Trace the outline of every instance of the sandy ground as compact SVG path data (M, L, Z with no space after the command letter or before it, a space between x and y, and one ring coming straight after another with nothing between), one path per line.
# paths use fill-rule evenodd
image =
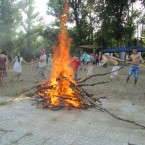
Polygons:
M120 82L115 79L112 81L106 84L102 84L95 86L84 87L89 92L97 95L97 97L106 97L105 101L106 100L112 102L116 102L124 101L124 100L128 101L133 105L138 105L145 106L145 67L142 67L141 66L139 79L136 87L134 87L133 82L133 75L131 78L128 84L126 85L124 85L126 81L127 74L129 69L129 66L125 66L124 68L119 71ZM36 71L33 71L32 73L30 66L28 65L23 65L23 71L22 75L20 79L22 81L16 81L12 82L10 81L13 73L12 70L12 68L10 68L8 73L8 77L5 78L5 80L4 84L0 86L0 96L7 98L16 97L22 91L36 85L34 82L34 77L36 73ZM106 81L110 80L110 75L106 75L104 76L94 77L85 83L94 83ZM106 73L107 70L105 68L99 67L94 66L93 73L94 74L102 73ZM87 77L86 73L87 72L83 70L79 70L79 76L82 79ZM109 65L108 70L111 71L111 66L110 67ZM48 75L48 73L46 70L46 74Z
M98 97L105 97L118 101L125 100L123 99L132 101L132 103L139 103L140 105L145 103L145 67L141 67L140 70L140 74L138 82L136 87L133 86L133 76L131 77L130 82L126 85L124 85L126 81L127 74L129 69L129 66L126 66L121 70L119 72L120 81L118 82L115 78L112 82L105 84L99 85L91 87L85 87L90 93L94 93L97 94ZM23 65L23 71L22 75L20 79L22 81L16 81L12 82L10 81L13 73L11 68L10 68L8 73L8 77L5 78L5 83L1 86L0 87L0 96L10 97L15 96L21 92L22 90L27 89L37 84L34 83L34 77L36 73L36 71L33 71L32 73L30 66L28 65ZM93 77L93 78L86 82L87 83L94 83L106 81L110 80L110 75L106 75L106 76ZM93 73L94 74L102 73L106 73L106 69L101 67L98 67L94 66ZM83 79L87 77L86 72L87 71L79 70L79 78L80 76L82 80ZM111 71L111 66L109 66L108 70ZM46 70L46 74L48 75L48 73Z
M23 65L23 73L21 77L22 81L18 81L10 82L12 74L12 69L9 69L8 76L5 80L4 85L0 86L0 96L1 118L1 125L5 129L11 130L10 128L15 131L11 133L13 139L14 137L20 134L18 130L22 129L20 132L27 130L35 130L32 132L38 134L44 131L43 128L46 128L46 123L48 126L48 132L50 132L50 128L52 128L52 132L55 130L54 127L58 128L57 132L59 132L59 127L65 128L68 121L70 119L69 127L74 121L71 116L70 118L71 112L68 113L64 110L63 112L62 110L54 112L54 111L38 109L34 106L32 104L28 97L23 95L20 96L18 95L22 90L30 88L37 85L33 83L34 81L34 76L37 72L31 72L31 69L29 65ZM108 83L95 86L91 87L85 87L86 90L91 93L96 94L97 97L106 97L101 99L104 108L107 108L110 112L114 113L123 118L131 120L145 126L145 116L144 118L145 110L145 67L141 67L140 76L138 83L136 87L134 87L133 82L133 75L131 78L129 84L125 85L127 74L130 66L126 66L126 67L119 71L120 81L114 80ZM116 139L116 134L119 138L124 137L120 133L127 137L127 142L131 142L137 145L145 145L144 136L144 130L140 130L140 127L135 126L125 122L114 119L109 115L103 113L95 109L91 109L86 111L87 110L74 111L73 116L78 122L72 126L74 131L74 127L78 128L82 126L84 132L88 132L88 128L93 134L94 138L89 133L87 140L90 141L90 137L97 139L96 138L96 132L92 132L99 129L95 127L100 127L99 134L101 130L107 126L109 126L109 130L108 135ZM94 83L106 81L110 80L110 75L104 75L106 76L95 77L89 80L87 83ZM99 74L106 73L106 69L101 67L94 66L93 74ZM86 77L86 72L79 69L79 75L82 79ZM54 122L50 122L47 120L56 120L54 117L56 113L58 116L58 126ZM116 132L112 135L113 128L120 128ZM82 121L87 121L85 120L89 121L89 127L84 129L88 125ZM7 137L6 142L10 136L6 134L2 136ZM65 124L61 126L59 124L61 120ZM31 138L38 143L35 136ZM124 129L124 133L120 132L120 129ZM30 144L30 139L28 136L28 144ZM12 99L16 101L12 102L8 101ZM111 66L109 66L108 70L111 71ZM121 145L121 143L114 143L117 145ZM71 129L66 128L66 132ZM41 131L37 130L40 126ZM45 137L42 137L41 140L45 139ZM26 138L23 142L27 142ZM95 125L91 127L90 124ZM47 132L46 136L49 137ZM9 104L4 102L10 102ZM93 121L90 123L90 119ZM21 126L20 122L23 122ZM101 141L105 141L103 138ZM32 114L28 112L33 112ZM131 133L126 133L129 131ZM105 145L109 143L104 143ZM44 125L43 127L40 125ZM54 145L55 143L53 139Z

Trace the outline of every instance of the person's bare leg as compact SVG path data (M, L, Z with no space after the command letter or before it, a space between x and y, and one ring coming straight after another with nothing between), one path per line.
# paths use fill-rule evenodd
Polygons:
M137 82L137 80L134 80L134 86L136 86Z
M21 75L21 73L18 73L17 76L17 81L18 81Z
M127 77L126 84L127 84L130 78L131 77Z
M116 75L117 82L118 81L120 81L119 77Z
M14 79L16 77L17 77L17 73L13 75L11 81L12 83Z
M110 76L110 81L113 81L113 75Z
M4 83L4 77L0 77L0 85L3 85Z
M2 81L4 84L4 77L2 77Z

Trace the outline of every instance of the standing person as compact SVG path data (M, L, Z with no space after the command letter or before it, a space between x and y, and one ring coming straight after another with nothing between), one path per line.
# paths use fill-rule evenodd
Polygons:
M82 57L83 61L83 63L84 65L87 59L88 54L85 52L84 52Z
M81 64L81 62L78 57L74 56L74 57L71 63L72 67L72 68L74 71L74 77L76 81L78 78L78 69Z
M46 50L42 49L38 52L40 53L40 58L36 60L39 62L38 73L38 74L35 81L34 82L34 83L38 83L39 79L43 78L41 79L46 80L46 76L44 70L45 72L46 63L47 55L46 57L45 51Z
M118 72L118 68L119 70L120 66L118 62L119 61L123 62L125 61L120 59L109 55L109 53L105 53L104 57L106 57L106 61L101 65L105 65L107 62L111 62L109 63L113 64L112 72L110 77L111 81L112 81L115 76L116 78L119 82Z
M81 54L80 59L80 61L81 63L79 67L80 70L83 70L83 56Z
M96 65L97 67L99 64L99 55L96 53L95 57Z
M4 79L4 77L8 77L7 76L8 62L9 64L8 58L5 51L3 51L1 52L0 50L0 85Z
M134 72L134 86L136 86L139 74L140 69L139 64L140 60L141 60L143 64L144 62L144 61L142 57L141 57L137 51L137 50L136 46L135 48L133 48L132 52L133 50L133 54L127 59L125 60L129 61L127 60L132 60L132 64L128 73L128 78L127 76L126 84L127 84L133 72Z
M88 66L88 63L92 62L91 61L91 57L89 53L87 56L87 61L86 59L87 63Z
M87 75L90 76L92 75L93 69L93 65L90 61L87 66Z
M86 70L87 63L88 55L85 51L83 55L83 60L84 70Z
M14 56L16 57L12 60L11 64L12 63L14 62L13 69L14 75L12 76L11 83L14 79L15 77L17 81L19 80L22 73L22 64L21 63L23 62L27 64L30 64L26 62L23 58L23 56L22 58L20 54L18 51L17 56Z
M90 55L90 61L93 65L94 63L94 56L92 52Z

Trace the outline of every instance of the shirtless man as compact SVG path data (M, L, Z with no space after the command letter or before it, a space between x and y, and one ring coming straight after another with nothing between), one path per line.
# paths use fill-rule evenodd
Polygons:
M133 54L127 59L125 60L129 61L127 60L132 60L132 66L130 68L130 70L129 70L127 79L126 84L127 84L133 72L134 72L134 85L135 87L138 79L140 67L139 69L139 63L141 59L142 63L144 63L144 61L142 57L141 57L137 51L137 48L133 48Z
M116 78L119 82L118 71L120 67L119 63L117 62L119 61L123 62L125 61L120 59L109 55L109 53L105 53L104 55L106 58L104 62L101 64L103 65L107 63L107 62L111 62L109 63L113 64L112 72L110 77L112 82L113 77L117 77Z

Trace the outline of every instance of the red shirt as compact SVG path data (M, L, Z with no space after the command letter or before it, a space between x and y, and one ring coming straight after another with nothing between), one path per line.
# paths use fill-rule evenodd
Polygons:
M95 56L96 60L99 60L99 55L97 55Z
M73 70L79 71L78 70L78 68L81 63L79 60L74 59L72 62L72 66Z

